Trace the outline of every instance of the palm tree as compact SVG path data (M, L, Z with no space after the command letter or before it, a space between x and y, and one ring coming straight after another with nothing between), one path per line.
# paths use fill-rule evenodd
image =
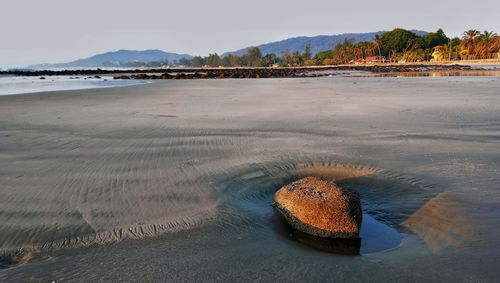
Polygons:
M466 31L463 34L463 39L466 40L472 40L476 38L476 37L480 35L480 32L476 30L472 30L474 29Z
M496 35L497 37L497 34L492 31L489 31L489 32L485 30L482 34L479 35L480 40L487 42L491 42Z
M377 34L374 39L374 43L378 50L378 52L379 58L381 55L380 47L382 44L382 40L381 42L380 36L381 35Z
M476 44L475 53L479 54L479 58L491 58L498 52L498 48L495 48L495 40L497 36L497 34L492 31L488 32L489 31L484 31L483 33L478 36L478 41Z
M478 36L480 35L480 32L472 29L472 30L465 31L463 34L463 39L461 43L461 48L467 51L469 55L467 56L475 56L475 50ZM467 58L470 59L472 58Z

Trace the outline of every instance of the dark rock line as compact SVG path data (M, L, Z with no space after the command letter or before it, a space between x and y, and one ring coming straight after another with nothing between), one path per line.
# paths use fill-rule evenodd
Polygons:
M137 69L133 70L104 70L100 69L86 70L64 70L56 71L50 70L28 71L0 71L0 75L35 76L63 76L92 75L114 75L114 79L213 79L236 78L280 78L303 77L313 77L326 76L331 75L326 73L316 73L323 71L366 71L376 73L401 72L420 72L437 71L460 70L469 70L471 66L455 65L379 65L365 66L356 65L352 66L305 67L273 68L182 68L141 70Z

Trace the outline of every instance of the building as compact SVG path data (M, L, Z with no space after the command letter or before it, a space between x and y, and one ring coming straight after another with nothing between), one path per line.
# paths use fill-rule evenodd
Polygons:
M434 52L432 54L432 58L434 58L430 61L445 61L445 54L443 46L439 45L434 47L433 46Z
M355 64L361 64L365 62L365 60L361 58L360 58L358 59L357 59L353 61L351 61Z
M366 57L365 61L368 63L383 63L387 61L385 57L386 56L368 56L370 57Z

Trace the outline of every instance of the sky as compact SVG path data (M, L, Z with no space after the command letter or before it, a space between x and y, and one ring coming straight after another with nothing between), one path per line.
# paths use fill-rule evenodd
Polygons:
M397 1L393 0L363 1L311 0L304 1L286 0L202 0L198 1L182 0L43 0L0 0L0 67L17 67L40 63L56 63L69 61L119 49L132 49L136 50L159 49L170 52L204 56L209 53L230 51L296 36L310 36L390 30L397 27L430 31L442 28L448 36L460 36L465 30L472 29L495 31L500 34L500 0L453 1L443 0Z

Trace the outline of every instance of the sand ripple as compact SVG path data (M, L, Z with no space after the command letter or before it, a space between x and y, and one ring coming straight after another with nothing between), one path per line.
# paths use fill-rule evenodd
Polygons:
M480 230L492 240L496 234L489 231L491 217L486 209L470 217L460 217L485 201L477 195L469 201L467 191L480 192L488 198L486 207L494 207L499 194L491 187L498 181L498 145L500 125L498 121L498 93L483 86L482 81L461 81L450 77L448 82L468 91L451 92L448 84L432 79L423 84L417 79L373 78L361 85L358 78L347 78L340 80L264 80L165 82L120 89L94 90L0 98L0 250L7 254L20 250L49 251L139 239L182 230L194 230L207 226L207 235L225 239L244 233L285 238L277 227L270 203L273 194L281 185L308 175L334 180L360 192L365 212L376 220L400 231L417 234L433 248L455 246L473 237L469 230ZM471 91L481 90L470 104L466 102ZM472 228L467 223L482 220ZM465 203L469 210L459 207ZM389 81L394 88L386 88Z

